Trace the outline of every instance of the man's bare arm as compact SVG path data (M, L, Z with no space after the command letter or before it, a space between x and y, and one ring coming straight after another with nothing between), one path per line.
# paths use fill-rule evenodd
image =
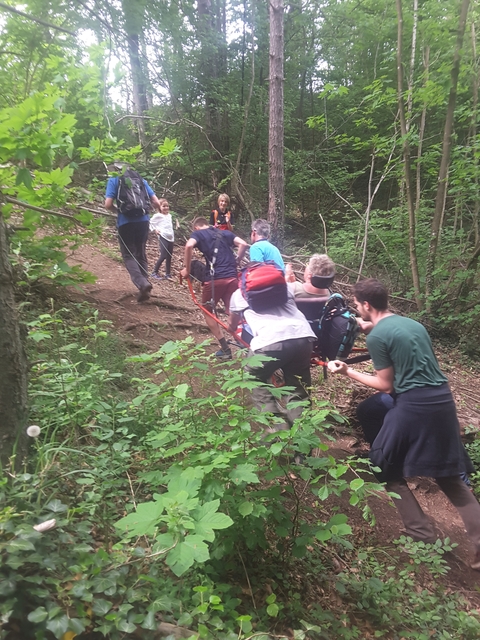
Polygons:
M328 367L332 373L338 373L346 376L378 391L389 393L393 393L394 371L393 367L375 371L376 375L371 375L357 371L349 367L345 362L339 360L336 360L329 362Z
M194 238L190 238L187 242L185 246L184 255L184 266L180 273L182 277L187 278L190 273L190 269L193 253L193 248L196 246L197 242Z

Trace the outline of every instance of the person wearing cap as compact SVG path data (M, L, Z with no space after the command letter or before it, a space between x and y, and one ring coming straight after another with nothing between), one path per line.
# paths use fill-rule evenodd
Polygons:
M119 211L117 198L119 187L119 175L108 179L106 188L105 201L104 207L117 215L117 227L120 250L126 268L133 283L139 291L136 301L141 302L148 300L152 286L148 279L149 274L146 253L146 247L149 231L150 218L147 212L132 219ZM160 202L147 182L143 179L144 184L152 206L161 213L161 207ZM115 163L111 169L121 172L129 167L126 163Z

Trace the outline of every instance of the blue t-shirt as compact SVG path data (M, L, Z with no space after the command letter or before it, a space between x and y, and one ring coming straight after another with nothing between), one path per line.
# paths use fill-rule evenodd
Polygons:
M285 264L277 247L276 247L266 239L262 239L255 242L250 248L250 260L253 261L259 262L274 261L285 273Z
M197 247L206 259L207 266L206 275L206 281L211 281L210 265L212 260L215 247L217 243L218 249L214 270L214 280L225 278L237 278L237 270L235 257L233 251L235 234L227 230L221 230L210 227L207 229L197 229L192 233L191 238L195 239L197 243ZM220 233L220 238L216 239Z
M115 177L109 178L107 182L105 198L112 198L116 199L118 191L119 181L119 177L117 176ZM138 217L133 220L125 215L119 212L117 218L117 228L125 224L133 222L140 222L149 221L149 216L148 214ZM148 194L150 198L155 195L154 192L145 180L143 180Z

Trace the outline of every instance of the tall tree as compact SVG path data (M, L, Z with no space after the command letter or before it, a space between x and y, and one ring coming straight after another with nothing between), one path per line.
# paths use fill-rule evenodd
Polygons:
M444 212L447 187L447 179L450 162L454 118L457 95L457 89L460 70L460 60L470 0L461 0L457 35L451 72L451 82L444 129L443 136L441 160L439 171L434 213L431 225L431 237L427 260L425 291L427 309L432 310L431 296L434 286L434 274L439 237Z
M272 228L272 235L279 246L283 246L284 234L284 217L285 213L284 192L285 181L284 174L284 9L283 0L270 0L269 6L270 16L270 54L269 77L270 84L269 93L269 195L268 218Z

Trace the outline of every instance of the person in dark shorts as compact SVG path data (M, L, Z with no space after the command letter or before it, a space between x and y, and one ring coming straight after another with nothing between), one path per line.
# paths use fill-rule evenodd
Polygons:
M366 439L370 442L370 461L381 470L377 475L386 485L387 490L401 496L393 499L401 517L407 534L415 541L434 542L436 538L434 526L421 508L406 482L405 477L425 476L433 477L460 515L475 549L475 557L470 567L480 571L480 505L460 475L473 472L473 466L462 444L455 404L446 378L439 368L427 331L421 324L409 318L396 315L388 311L388 293L383 284L373 278L356 283L353 288L354 302L363 321L373 323L366 339L376 374L371 375L351 369L345 362L336 360L329 363L329 369L375 389L377 393L360 404L357 411ZM385 406L386 399L391 408Z
M245 241L230 231L217 229L209 225L207 219L200 216L193 221L193 232L185 247L184 266L180 274L185 278L189 276L194 247L199 249L205 258L206 262L206 269L205 280L202 287L202 303L210 312L214 312L214 308L219 300L223 300L227 314L229 310L230 299L234 291L238 288L237 265L241 260L248 246ZM212 333L219 343L221 348L216 354L218 358L227 359L231 358L231 350L226 340L221 327L210 315L204 313L206 323ZM232 250L237 246L237 256Z

